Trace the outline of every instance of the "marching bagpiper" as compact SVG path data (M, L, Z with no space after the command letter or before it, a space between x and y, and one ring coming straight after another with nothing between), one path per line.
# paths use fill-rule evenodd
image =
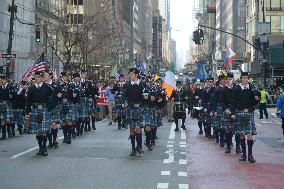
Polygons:
M1 118L2 136L1 140L5 140L7 132L8 132L8 137L11 138L14 136L15 136L15 126L12 121L13 121L13 108L12 110L13 102L14 85L8 83L7 79L5 76L1 76L1 85L0 92L1 98L0 96L1 101L0 110Z
M235 127L236 133L240 134L240 142L242 150L242 155L239 161L246 161L248 154L248 162L252 163L256 162L252 154L253 143L253 135L256 134L256 130L254 120L254 112L258 97L255 96L254 92L248 82L249 80L249 76L248 72L241 72L241 83L233 88L232 94L231 109L231 118L236 119ZM248 153L246 153L246 136L247 138Z
M38 71L34 73L35 77L35 83L28 91L26 103L26 108L25 112L28 119L30 115L31 121L31 125L34 125L37 131L36 138L38 142L39 147L39 151L36 155L48 156L46 145L47 141L47 134L50 129L50 124L51 120L50 115L48 111L48 107L49 99L53 94L53 89L47 84L43 82L43 72Z
M181 81L177 81L176 85L176 89L174 89L171 95L170 99L174 101L174 118L175 124L176 126L175 131L179 131L178 122L179 119L182 119L182 124L181 128L184 130L186 130L185 124L186 114L186 110L185 106L187 98L187 94L185 90L182 87L182 83Z
M125 89L125 80L124 75L120 75L119 77L119 81L114 85L113 90L113 91L115 95L115 106L114 111L116 115L115 117L116 117L115 119L118 123L118 129L125 128L126 128L125 121L124 105L123 101L124 101L123 93Z
M142 138L143 118L143 114L142 116L143 110L143 100L144 102L143 95L142 96L145 86L145 84L141 82L139 78L138 79L139 74L139 70L136 68L130 68L129 73L130 81L126 84L125 91L125 95L124 95L127 103L126 112L126 124L129 125L130 131L130 138L132 146L132 151L130 155L131 156L136 156L137 152L140 154L143 152L142 149ZM136 139L137 145L136 147L135 143L135 139Z

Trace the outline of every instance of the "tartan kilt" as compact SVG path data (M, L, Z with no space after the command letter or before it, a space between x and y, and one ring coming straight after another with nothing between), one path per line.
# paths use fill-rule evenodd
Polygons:
M23 125L24 123L24 114L23 109L14 109L13 112L13 116L14 114L13 118L13 122L17 124L19 127L19 125Z
M217 116L213 115L211 119L211 126L218 129L221 128L221 121L223 113L222 111L222 107L220 106L218 106L217 109Z
M14 114L13 113L12 104L8 104L7 108L6 117L7 118L13 120Z
M145 126L154 126L155 124L155 113L156 109L152 107L148 107L146 106L143 111L144 121Z
M207 112L203 112L203 114L202 121L208 125L211 125L211 117L209 113Z
M124 108L120 105L116 105L113 109L113 113L114 113L118 116L122 116L120 115L124 114Z
M143 108L133 107L126 107L125 111L126 115L126 125L128 125L130 127L141 127L142 129L143 125L143 117L142 112L143 114ZM140 115L139 118L135 119L133 119L134 114L136 114Z
M5 109L5 111L1 112L0 115L0 119L2 120L7 118L7 111L8 107L7 104L3 104L3 107L7 107Z
M67 114L66 114L62 116L62 120L75 121L78 117L79 119L79 115L78 110L80 108L79 104L71 103L69 103L68 106L69 108Z
M62 106L60 105L58 105L50 111L50 115L51 121L53 121L60 122L61 118L61 113L60 115Z
M230 131L234 129L234 124L231 120L229 114L228 116L225 112L222 114L221 121L221 128L225 128L226 131Z
M30 128L34 128L37 132L45 132L50 130L51 123L51 119L50 114L45 106L41 109L36 108L32 108L30 116ZM42 122L40 123L37 122L37 116L40 114L42 114Z
M249 112L240 111L236 112L236 119L235 128L235 132L239 134L251 134L256 135L256 129L254 119L254 112ZM243 124L241 120L243 118L247 119L247 123L245 124Z
M77 110L79 111L79 116L80 118L84 118L89 117L90 108L90 104L88 99L81 99L80 104L79 102L79 107L81 107Z
M157 109L156 108L155 115L156 113L155 120L156 120L155 123L156 123L155 126L158 127L163 126L162 119L162 112L161 111L163 110Z

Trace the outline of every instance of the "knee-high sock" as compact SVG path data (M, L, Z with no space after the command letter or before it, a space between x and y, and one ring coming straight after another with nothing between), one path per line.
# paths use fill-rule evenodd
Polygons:
M235 137L236 149L239 149L240 147L240 135L238 134L236 134Z
M246 156L246 142L245 141L247 140L244 139L240 139L240 142L242 150L243 156Z
M46 150L47 136L41 136L42 140L42 146L44 150Z
M248 152L248 156L252 156L252 150L253 144L253 140L247 140Z
M68 139L67 138L67 126L62 126L62 128L64 136L64 140Z
M220 129L220 142L223 143L224 143L224 139L225 131L222 127L222 129Z
M185 119L182 119L182 126L185 126Z
M178 119L174 119L176 127L177 130L178 128Z
M52 142L55 143L57 139L58 128L54 129L51 129Z
M202 130L202 121L198 121L198 125L201 132Z
M135 135L130 135L131 144L132 146L132 150L135 150Z
M149 144L150 144L152 132L150 131L145 131L146 143Z
M38 142L39 150L41 151L43 148L41 135L36 135L36 138Z
M143 148L142 147L142 133L137 133L136 136L137 147Z

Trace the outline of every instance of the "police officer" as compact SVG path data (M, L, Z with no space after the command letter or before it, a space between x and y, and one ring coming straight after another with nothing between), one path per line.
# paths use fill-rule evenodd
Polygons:
M43 72L38 71L34 73L35 77L35 83L28 91L26 103L26 109L25 111L27 119L30 115L31 119L31 122L35 127L37 131L36 138L38 142L39 147L39 151L36 155L48 156L46 145L47 141L47 134L50 129L50 124L51 120L50 115L47 108L48 107L49 99L53 94L53 89L47 84L43 82Z
M175 124L176 126L175 131L179 131L178 122L179 119L182 119L182 124L181 128L184 130L186 130L185 123L186 115L185 104L187 99L187 95L185 90L182 87L182 83L181 81L177 81L176 85L176 89L174 89L171 95L170 99L173 101L174 101L174 118Z
M139 70L136 68L131 68L129 71L129 75L130 81L126 84L125 91L125 95L124 95L127 103L126 112L126 122L130 129L130 137L132 147L132 151L130 155L131 156L136 156L138 151L139 154L143 153L142 148L142 139L143 117L142 115L143 111L143 107L142 107L144 99L143 98L143 93L145 86L145 84L141 82L141 81L138 76L139 76ZM135 140L136 138L136 142L135 144ZM137 142L137 147L136 145Z
M239 161L246 161L248 156L248 162L252 163L256 162L252 154L253 143L253 136L256 132L254 120L254 112L258 97L255 96L254 92L248 82L249 80L249 76L248 72L242 72L241 75L241 83L233 88L232 94L231 111L231 118L236 119L236 123L235 126L236 132L240 134L240 140L242 151L242 155ZM248 147L248 153L246 150L246 142ZM247 136L247 141L245 140Z
M118 129L125 128L126 128L125 121L124 105L123 100L124 102L123 92L125 89L125 79L124 75L120 75L119 77L119 81L114 85L113 90L113 91L115 95L115 106L114 111L116 114L116 120L118 123Z

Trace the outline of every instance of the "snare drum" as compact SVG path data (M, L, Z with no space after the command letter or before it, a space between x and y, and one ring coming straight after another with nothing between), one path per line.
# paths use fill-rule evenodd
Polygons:
M185 104L180 102L174 102L174 112L185 112Z

